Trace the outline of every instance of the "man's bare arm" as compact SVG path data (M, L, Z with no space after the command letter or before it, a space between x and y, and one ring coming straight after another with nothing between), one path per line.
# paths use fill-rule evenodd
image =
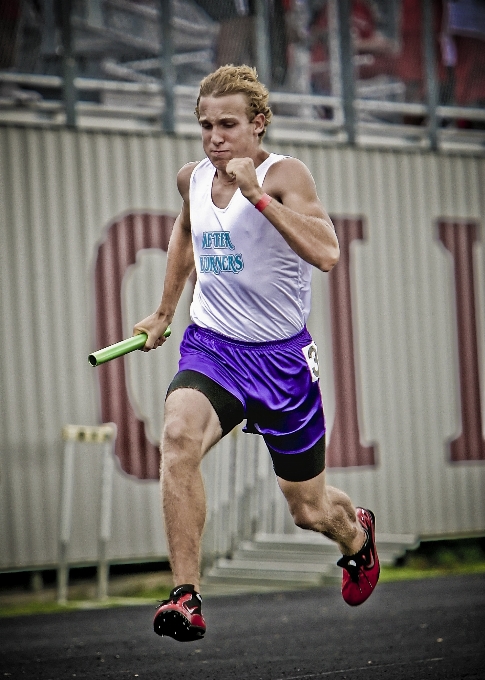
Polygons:
M236 175L236 180L242 192L252 203L256 204L264 193L268 193L273 199L263 211L264 216L273 224L294 251L303 259L323 271L329 271L339 260L339 247L332 221L323 207L317 195L314 181L307 167L300 160L289 158L272 165L269 169L262 187L259 186L251 159L232 159L227 166L227 171Z
M170 239L167 256L167 265L163 288L162 298L159 306L155 312L145 319L136 324L133 331L135 335L144 332L149 336L143 350L147 351L157 347L165 342L163 334L172 321L179 300L187 280L194 268L194 260L191 233L189 198L189 188L190 176L195 164L188 164L181 169L177 177L177 183L179 191L183 199L182 209L175 221Z

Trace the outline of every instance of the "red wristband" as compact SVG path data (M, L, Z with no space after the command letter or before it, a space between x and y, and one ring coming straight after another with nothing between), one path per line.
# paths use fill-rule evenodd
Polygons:
M264 193L262 197L260 199L254 206L258 211L262 212L268 205L271 201L272 197L265 193Z

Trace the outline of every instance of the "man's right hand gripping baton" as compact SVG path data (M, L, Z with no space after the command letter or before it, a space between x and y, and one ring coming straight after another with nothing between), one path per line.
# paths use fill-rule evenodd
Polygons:
M97 366L116 358L122 356L135 350L143 348L148 337L146 333L142 333L97 351L89 355L88 358L89 363L93 366ZM164 333L164 337L167 338L172 334L169 326Z

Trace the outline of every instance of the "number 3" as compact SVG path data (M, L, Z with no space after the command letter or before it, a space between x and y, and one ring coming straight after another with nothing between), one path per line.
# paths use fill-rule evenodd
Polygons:
M313 342L307 346L302 348L302 350L309 368L313 383L319 379L319 371L318 352L316 344Z

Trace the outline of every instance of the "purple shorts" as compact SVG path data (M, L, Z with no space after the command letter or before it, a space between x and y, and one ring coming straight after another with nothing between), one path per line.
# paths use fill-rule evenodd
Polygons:
M244 431L263 435L269 449L281 454L293 454L308 451L322 439L325 433L325 423L319 382L317 350L307 329L285 340L260 343L248 343L232 339L192 324L186 329L180 348L179 371L193 371L203 374L233 395L242 405L246 422Z

